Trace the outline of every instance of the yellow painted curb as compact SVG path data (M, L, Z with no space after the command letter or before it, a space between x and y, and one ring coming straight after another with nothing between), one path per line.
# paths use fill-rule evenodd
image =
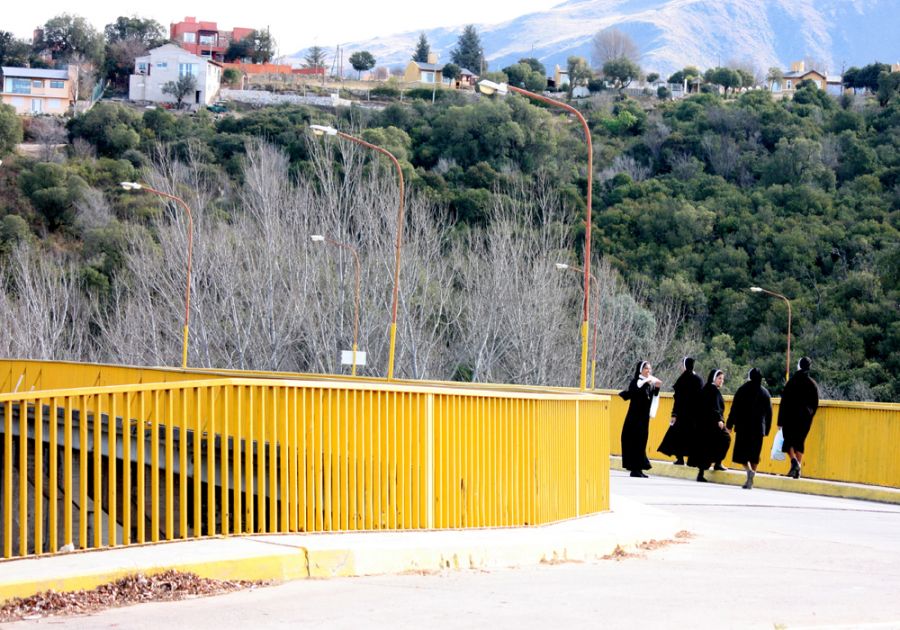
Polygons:
M174 563L144 568L139 567L101 571L52 579L0 582L0 604L14 597L25 598L44 591L67 592L92 589L130 575L141 573L147 575L157 574L169 570L194 573L201 577L220 580L259 580L279 582L310 577L311 573L307 561L307 551L302 548L295 548L278 554L207 562Z
M900 504L900 489L846 483L815 479L793 479L788 477L757 472L754 482L754 488L763 488L773 490L842 498L847 498L894 504ZM696 468L685 466L676 466L670 462L652 460L652 468L648 473L654 476L692 480L696 479ZM729 485L742 486L746 479L744 469L731 469L727 471L707 471L705 477L711 482ZM620 456L610 456L610 467L615 470L623 470Z

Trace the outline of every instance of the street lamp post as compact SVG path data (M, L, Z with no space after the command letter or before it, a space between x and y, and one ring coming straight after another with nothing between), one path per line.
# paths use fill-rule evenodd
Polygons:
M586 386L587 356L588 340L588 321L590 294L590 284L592 205L592 182L593 178L592 157L593 153L590 130L584 117L577 109L567 104L524 89L503 83L498 83L487 80L482 80L478 83L480 91L486 94L496 94L504 95L511 91L552 106L561 108L574 115L581 123L585 136L587 148L587 182L584 257L583 270L584 297L583 302L582 349L580 380L580 387L583 391Z
M777 293L760 287L750 287L750 291L756 293L764 293L784 300L787 306L788 315L787 338L786 371L785 381L788 382L790 375L791 334L792 316L791 304L789 299L783 295Z
M595 378L598 343L599 319L599 295L598 299L593 302L593 327L591 361L590 389L595 389ZM560 270L571 270L577 273L584 273L581 268L563 263L555 263L556 268ZM595 276L591 273L591 279L595 286L600 286Z
M310 237L313 242L324 242L339 247L347 249L351 252L354 258L355 266L355 291L354 314L353 344L352 349L352 376L356 376L357 368L358 335L359 323L360 301L360 286L361 268L357 250L351 245L334 240L323 235L315 234Z
M387 374L387 380L393 380L399 289L399 281L404 214L404 178L399 162L393 154L382 148L351 135L339 131L332 127L317 125L310 125L310 129L317 135L337 136L361 145L385 155L390 159L397 171L399 183L399 198L395 250L395 264L393 284L392 309L389 343L389 358Z
M188 228L187 232L188 244L186 267L185 310L183 329L182 368L186 369L187 365L190 307L191 273L192 263L192 251L193 229L192 213L185 201L178 197L155 189L143 184L132 182L120 182L121 187L128 191L135 191L144 190L176 202L185 210L188 218Z

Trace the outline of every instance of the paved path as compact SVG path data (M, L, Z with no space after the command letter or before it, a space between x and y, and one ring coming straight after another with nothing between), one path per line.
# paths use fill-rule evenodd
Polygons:
M511 569L448 570L430 574L303 580L219 597L164 604L146 604L64 621L67 628L160 628L177 622L181 627L217 629L282 627L373 628L508 628L587 627L618 628L900 628L900 506L729 486L661 477L634 479L613 471L612 490L615 499L643 503L651 519L655 508L678 520L694 536L686 542L645 551L639 557L525 566ZM60 619L18 623L10 627L61 623Z

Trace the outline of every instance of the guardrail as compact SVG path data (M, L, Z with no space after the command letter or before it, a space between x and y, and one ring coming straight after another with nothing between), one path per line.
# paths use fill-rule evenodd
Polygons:
M836 401L822 401L806 442L806 452L803 459L803 476L812 478L900 488L900 459L896 454L896 446L900 441L900 404ZM648 455L651 459L671 460L671 458L656 451L669 425L673 400L671 394L663 393L656 418L650 420ZM628 403L617 396L615 392L604 390L611 397L610 414L610 435L611 453L621 455L620 435ZM773 429L763 444L759 470L767 473L786 474L790 463L771 460L769 455L777 429L776 422L780 399L773 398ZM726 395L726 419L730 411L731 397ZM725 461L727 466L731 456L730 451Z
M538 525L609 509L608 397L589 394L407 385L381 383L221 377L196 380L20 392L0 394L0 484L2 557L49 553L68 545L80 549L217 535L266 532L308 532ZM50 365L0 375L7 385L33 386L49 379ZM198 376L162 370L138 375L146 378ZM80 378L97 376L97 366L81 366Z

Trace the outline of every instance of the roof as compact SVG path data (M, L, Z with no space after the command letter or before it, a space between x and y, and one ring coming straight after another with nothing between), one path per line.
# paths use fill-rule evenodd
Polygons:
M423 62L413 61L417 66L420 70L435 71L439 71L443 69L444 65L438 64L432 64Z
M814 69L808 69L810 70L788 72L783 74L783 78L801 78L811 74L815 74L823 78L825 78L824 74Z
M70 78L67 70L56 70L32 68L14 67L4 67L0 68L4 76L19 77L39 79L61 79L66 80Z
M476 74L467 69L463 68L460 71L460 75L463 76L477 76Z

